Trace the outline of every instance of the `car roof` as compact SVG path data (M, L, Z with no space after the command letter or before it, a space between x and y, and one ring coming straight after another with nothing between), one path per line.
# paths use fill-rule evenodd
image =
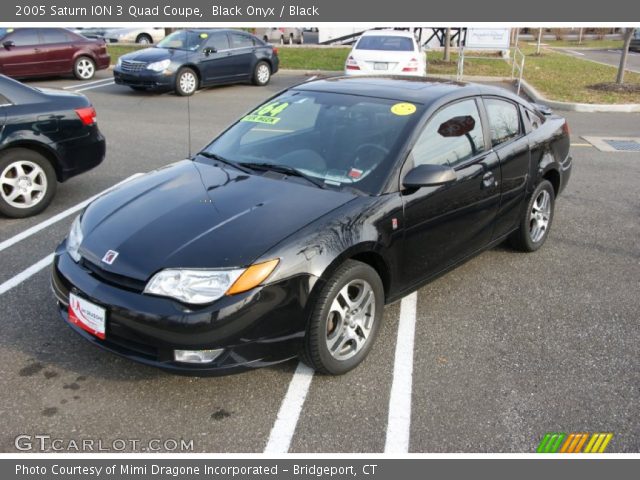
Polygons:
M393 36L410 38L414 39L414 35L412 32L404 30L382 29L378 29L376 30L370 30L363 32L361 36Z
M508 98L526 106L526 102L521 98L502 88L471 83L429 77L377 76L362 76L360 77L336 77L316 80L307 82L294 87L295 90L312 91L365 96L417 103L427 106L436 102L445 97L449 100L476 95L496 95Z

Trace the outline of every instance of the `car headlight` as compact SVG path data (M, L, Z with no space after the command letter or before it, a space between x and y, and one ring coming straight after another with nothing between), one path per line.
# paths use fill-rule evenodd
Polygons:
M153 276L144 289L144 293L173 298L188 304L203 304L210 303L225 295L231 295L247 291L261 284L273 271L279 263L278 259L268 261L253 265L245 269L215 270L180 269L165 269Z
M147 69L158 72L161 72L167 69L171 63L170 59L160 61L151 63L147 65Z
M116 64L117 67L120 67L122 63L122 57L119 57Z
M81 256L79 253L79 248L83 240L83 234L81 226L81 217L79 214L75 219L72 225L69 233L67 239L66 248L68 253L75 262L80 262Z

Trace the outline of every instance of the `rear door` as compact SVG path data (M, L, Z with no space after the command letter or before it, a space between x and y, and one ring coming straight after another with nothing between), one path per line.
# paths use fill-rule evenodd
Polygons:
M500 201L500 170L498 158L486 140L486 129L483 125L480 100L475 98L467 98L447 105L436 112L425 126L410 154L403 170L403 174L419 164L438 164L451 166L457 174L457 179L453 184L437 187L425 187L412 191L403 191L405 232L405 243L403 265L408 285L412 285L435 273L446 268L487 245L491 240L494 224Z
M74 50L74 46L63 29L53 28L45 28L40 29L41 47L44 59L42 67L44 73L58 74L71 72L72 68Z
M3 44L0 56L0 63L2 63L3 72L8 76L15 77L23 77L41 74L43 71L42 64L44 60L44 55L41 48L38 29L32 28L18 29L7 35L2 40ZM3 46L8 42L13 42L13 46Z
M521 213L526 198L528 181L530 173L531 154L529 140L526 134L518 105L503 97L484 97L484 103L488 119L492 147L499 157L501 166L502 184L501 192L502 196L500 209L497 216L495 230L493 236L496 239L512 231L516 226L521 217Z
M253 37L243 33L229 32L231 59L231 66L233 78L238 79L246 78L252 74L252 70L255 58L255 52L256 48Z

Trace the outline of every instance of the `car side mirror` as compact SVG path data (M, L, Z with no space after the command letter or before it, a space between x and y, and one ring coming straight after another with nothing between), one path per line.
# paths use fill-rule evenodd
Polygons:
M452 183L457 179L457 175L454 169L448 166L442 165L437 165L423 164L415 167L407 173L403 180L403 187L410 189L417 189L422 187L435 186L440 186Z
M15 46L15 43L13 41L9 40L4 42L3 43L4 48L8 49Z
M203 49L203 53L207 56L213 53L216 53L217 51L217 49L213 47L207 47Z

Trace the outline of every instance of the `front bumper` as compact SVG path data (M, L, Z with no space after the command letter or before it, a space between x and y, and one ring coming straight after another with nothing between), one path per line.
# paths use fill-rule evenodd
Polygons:
M144 70L133 73L123 71L117 67L113 71L114 77L114 81L116 84L149 89L172 89L175 85L175 72L156 72L149 70Z
M58 303L61 316L72 329L96 346L132 360L176 373L199 375L221 375L270 365L294 358L302 345L306 324L308 300L313 277L302 275L233 296L226 296L207 306L192 308L170 299L141 294L135 286L82 261L78 265L67 255L64 242L56 251L52 273L51 284ZM67 311L70 291L107 309L106 338L102 340L69 323ZM223 353L210 364L193 364L174 362L173 349L201 350L224 348Z

